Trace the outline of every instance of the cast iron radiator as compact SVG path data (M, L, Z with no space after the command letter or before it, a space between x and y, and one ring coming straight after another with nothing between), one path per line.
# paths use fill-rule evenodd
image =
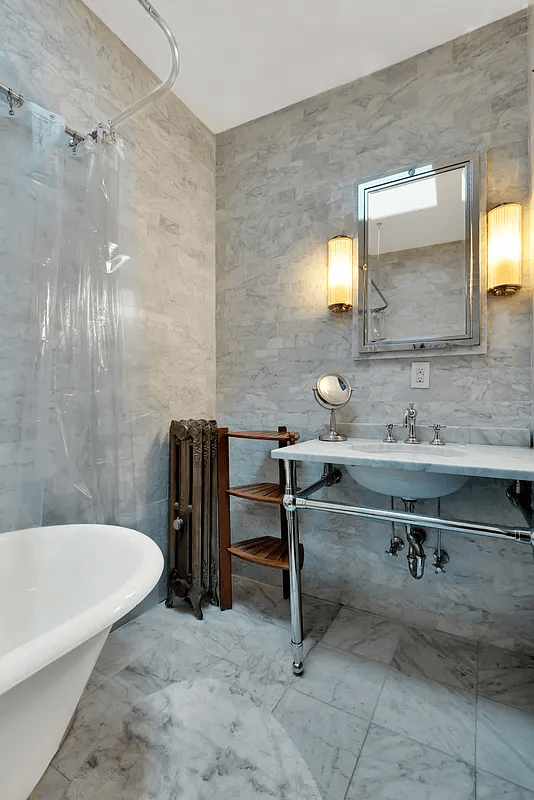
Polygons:
M167 607L171 607L176 596L186 598L191 604L198 619L202 619L201 601L206 596L213 605L219 605L218 590L219 555L217 509L217 421L201 420L171 421L170 430L169 548Z

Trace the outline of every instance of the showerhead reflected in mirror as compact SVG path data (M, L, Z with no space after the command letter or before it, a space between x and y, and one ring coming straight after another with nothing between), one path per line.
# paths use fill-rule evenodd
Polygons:
M350 400L352 393L352 389L348 381L343 375L336 373L325 373L319 377L313 390L315 398L318 404L330 411L330 428L328 434L323 434L318 438L322 441L338 442L347 440L346 436L337 432L336 427L336 423L335 412L346 405Z

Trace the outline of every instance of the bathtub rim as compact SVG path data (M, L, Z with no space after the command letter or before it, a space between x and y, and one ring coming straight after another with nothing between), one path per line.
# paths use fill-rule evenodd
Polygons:
M101 600L51 629L27 641L0 657L0 691L1 695L103 630L110 627L142 601L154 587L162 574L164 563L163 555L158 545L144 533L120 526L88 523L76 523L25 529L0 533L0 537L22 533L72 529L73 534L82 528L87 536L88 529L97 529L122 538L136 547L142 554L140 567L112 592Z

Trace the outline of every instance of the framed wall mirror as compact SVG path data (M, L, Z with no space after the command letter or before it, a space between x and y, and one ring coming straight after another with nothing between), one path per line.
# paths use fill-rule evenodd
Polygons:
M463 352L480 344L480 300L481 296L479 238L479 162L476 154L443 163L423 166L361 184L358 188L358 306L354 313L357 330L358 357L379 353L400 356L419 350L437 351L442 354Z

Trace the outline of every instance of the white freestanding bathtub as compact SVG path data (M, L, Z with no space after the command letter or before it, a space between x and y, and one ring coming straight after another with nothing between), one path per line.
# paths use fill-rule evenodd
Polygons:
M0 534L0 795L3 800L26 800L59 747L112 624L137 605L154 587L162 571L164 558L157 545L144 534L122 527L80 524L37 528Z

